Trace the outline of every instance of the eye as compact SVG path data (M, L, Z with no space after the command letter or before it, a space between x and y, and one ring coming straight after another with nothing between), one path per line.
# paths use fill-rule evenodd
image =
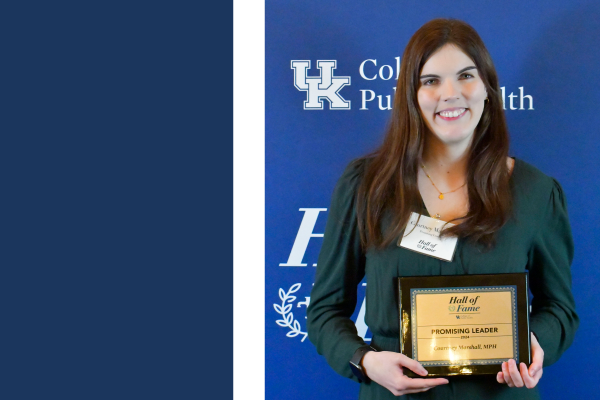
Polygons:
M467 72L466 72L462 74L461 73L461 78L466 79L473 78L474 76L474 75Z
M436 83L437 81L438 80L431 78L433 79L427 79L423 81L422 80L422 85L426 86L430 86Z

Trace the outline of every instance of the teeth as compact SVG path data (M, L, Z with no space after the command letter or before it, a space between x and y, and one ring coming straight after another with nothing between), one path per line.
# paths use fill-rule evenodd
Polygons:
M454 111L450 111L440 112L439 114L444 117L449 118L457 117L458 116L462 114L465 110L466 109L461 109Z

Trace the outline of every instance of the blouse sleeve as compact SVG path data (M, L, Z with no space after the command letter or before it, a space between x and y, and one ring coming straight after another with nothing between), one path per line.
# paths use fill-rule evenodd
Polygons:
M533 295L530 323L531 330L536 336L544 352L544 367L553 364L571 344L579 324L579 319L575 311L575 304L571 289L571 273L570 268L574 252L574 245L567 213L566 200L560 184L555 180L546 209L542 216L529 256L530 289Z
M307 326L309 339L316 347L319 354L323 355L331 367L341 375L356 380L349 366L349 362L355 351L366 343L358 336L354 322L350 318L355 309L357 301L357 287L365 273L365 257L361 249L356 212L356 195L359 178L363 169L363 161L355 161L348 166L334 189L322 245L318 260L314 285L311 293L310 304L307 311Z

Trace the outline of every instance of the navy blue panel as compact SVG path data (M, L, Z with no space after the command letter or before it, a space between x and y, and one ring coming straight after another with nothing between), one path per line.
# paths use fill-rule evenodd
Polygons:
M196 2L71 2L16 2L2 8L3 55L2 114L2 192L3 208L2 279L3 399L165 399L232 398L232 253L232 168L231 81L232 3L208 8ZM218 60L219 69L204 60Z

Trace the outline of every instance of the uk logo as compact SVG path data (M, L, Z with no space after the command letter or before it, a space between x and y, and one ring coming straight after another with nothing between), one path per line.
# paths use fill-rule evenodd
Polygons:
M330 110L342 109L348 111L351 107L351 102L344 99L339 93L343 87L350 84L351 80L349 76L334 76L333 73L337 66L337 60L317 60L317 67L320 71L320 76L308 76L307 72L310 68L311 64L310 60L291 60L291 67L294 71L294 84L298 91L307 91L307 99L304 103L304 110L323 110L323 100L328 100Z

